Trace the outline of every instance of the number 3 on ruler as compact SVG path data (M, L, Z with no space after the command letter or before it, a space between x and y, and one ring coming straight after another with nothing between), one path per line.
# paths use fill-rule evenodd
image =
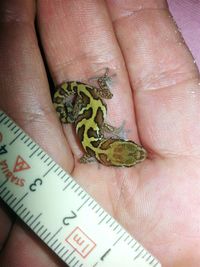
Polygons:
M40 178L36 178L33 183L29 186L30 191L34 192L35 190L36 192L37 186L41 186L43 182L42 181Z

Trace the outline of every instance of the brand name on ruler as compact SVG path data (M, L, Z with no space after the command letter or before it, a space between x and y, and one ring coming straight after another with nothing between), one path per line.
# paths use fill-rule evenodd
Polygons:
M2 171L2 172L5 176L5 178L9 180L12 183L16 185L21 187L24 186L26 180L20 177L15 174L16 172L20 172L26 170L30 168L29 164L19 155L18 155L16 159L15 163L13 167L13 169L9 168L8 163L6 159L0 161L0 167ZM6 154L7 152L7 151L4 145L2 148L1 146L1 154Z
M1 160L0 163L0 167L2 171L2 172L8 180L18 186L22 186L20 187L24 186L25 181L24 179L17 176L9 169L8 164L6 160Z

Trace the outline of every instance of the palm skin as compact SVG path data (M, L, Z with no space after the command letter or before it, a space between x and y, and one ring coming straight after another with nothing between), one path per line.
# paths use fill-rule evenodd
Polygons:
M64 168L69 171L84 188L136 238L161 261L164 267L172 267L185 266L198 267L200 256L198 248L200 244L199 217L200 175L199 149L200 145L200 112L199 73L167 9L166 1L161 0L123 1L109 0L105 2L100 0L74 1L23 1L3 0L0 5L0 9L2 20L0 26L1 35L5 37L1 40L0 79L1 96L0 106ZM140 142L148 150L148 159L132 168L108 168L95 163L81 164L77 161L83 153L70 125L61 126L55 113L51 100L43 61L38 46L34 26L35 13L37 16L38 29L49 69L56 85L65 80L82 80L86 81L108 66L114 75L111 89L114 97L107 101L108 109L108 122L114 126L119 126L125 120L125 127L128 131L128 138ZM0 258L0 265L4 267L44 266L64 266L20 221L14 221L1 203L0 240L2 247Z

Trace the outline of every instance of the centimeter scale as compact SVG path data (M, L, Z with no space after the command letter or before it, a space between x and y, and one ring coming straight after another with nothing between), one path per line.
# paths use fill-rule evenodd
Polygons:
M18 215L21 220L33 230L38 237L66 263L71 267L109 267L113 266L118 267L149 267L161 267L160 263L147 251L112 217L65 171L39 146L10 118L2 111L0 111L0 198Z

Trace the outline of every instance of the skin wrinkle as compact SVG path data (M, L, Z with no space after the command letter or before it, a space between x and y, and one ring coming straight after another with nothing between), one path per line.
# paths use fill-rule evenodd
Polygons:
M127 14L122 15L117 18L113 20L113 24L119 23L121 23L119 22L127 19L131 19L130 18L137 15L142 12L147 11L165 11L165 12L169 10L166 8L139 8L137 9L132 11L128 11Z
M199 80L200 82L200 76L195 73L194 76L195 77L184 79L184 75L181 74L182 79L179 81L173 82L170 84L164 84L161 86L154 86L152 85L161 82L158 80L153 80L152 76L151 78L150 76L149 81L149 83L147 78L146 86L142 84L142 81L140 84L140 81L134 83L133 91L140 91L140 92L144 91L148 91L163 90L173 89L173 87L180 86L184 84L185 83L194 83L194 85L198 83Z

